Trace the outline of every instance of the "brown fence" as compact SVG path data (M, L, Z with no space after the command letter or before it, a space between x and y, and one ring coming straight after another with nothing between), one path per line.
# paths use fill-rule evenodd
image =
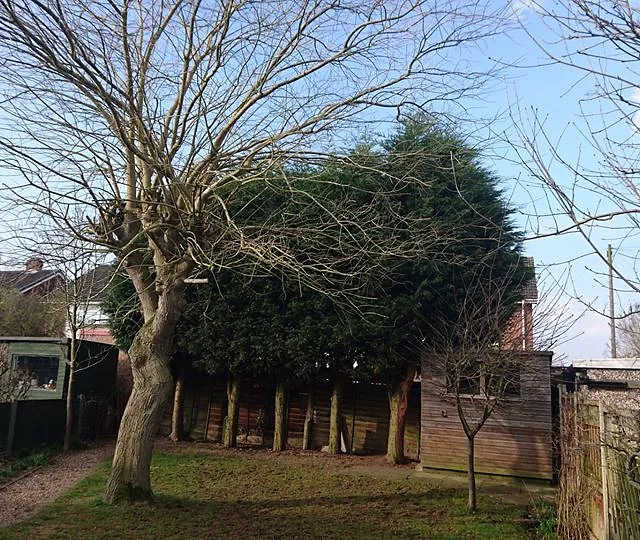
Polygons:
M389 421L389 408L387 392L384 385L348 382L345 387L342 411L344 425L348 434L346 450L357 453L382 454L386 452ZM184 425L186 435L192 439L201 440L220 441L226 408L226 381L199 374L188 376L185 386ZM274 421L274 388L256 384L241 386L238 441L269 446L272 442ZM328 444L331 386L329 382L321 382L313 386L314 400L312 434L312 448L319 449ZM294 388L289 392L288 425L288 445L293 448L302 446L303 433L309 388ZM419 448L420 389L416 383L410 393L405 440L405 452L408 457L418 458ZM161 431L167 435L170 431L171 411L168 411Z
M603 403L583 400L578 392L570 395L564 394L561 400L562 419L561 426L561 468L559 498L559 531L562 538L637 540L640 536L640 418L638 410L606 408Z

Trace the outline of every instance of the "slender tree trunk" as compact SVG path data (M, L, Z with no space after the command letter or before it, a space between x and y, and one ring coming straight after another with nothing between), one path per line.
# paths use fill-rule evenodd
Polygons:
M64 445L63 447L65 452L70 450L73 436L74 406L74 401L75 379L76 374L75 369L76 365L75 358L75 350L70 351L69 372L69 377L67 385L66 408L66 418L64 440ZM71 344L72 350L75 346L75 340L71 340Z
M344 374L340 373L337 373L335 378L331 400L330 422L329 441L329 445L328 452L331 454L339 454L341 451L341 433L342 411L342 405L344 386Z
M310 386L308 392L307 402L303 435L303 439L302 450L309 450L311 446L312 438L313 408L314 410L314 390L312 386Z
M122 418L115 450L111 472L106 486L105 495L106 500L111 503L120 501L151 500L152 496L150 477L150 468L154 439L158 431L164 411L173 390L173 382L170 369L170 357L176 324L184 304L183 290L179 285L165 290L159 298L155 314L146 316L147 320L135 337L129 352L133 376L133 388Z
M475 436L468 437L468 508L475 513L477 505L477 499L474 457L474 448Z
M282 451L286 449L287 433L288 386L288 385L285 381L277 382L275 397L275 423L274 430L273 451L278 452Z
M184 404L184 385L185 373L184 366L180 366L175 385L172 416L172 426L170 435L170 439L175 442L183 440L184 436L184 420L183 416Z
M410 390L416 371L416 366L412 364L408 366L405 379L388 390L390 410L388 439L387 450L387 461L394 464L406 463L404 452L404 445L406 421L406 415Z
M236 447L239 416L240 394L240 383L239 379L231 374L229 374L227 389L227 416L225 420L223 435L223 446L229 448Z

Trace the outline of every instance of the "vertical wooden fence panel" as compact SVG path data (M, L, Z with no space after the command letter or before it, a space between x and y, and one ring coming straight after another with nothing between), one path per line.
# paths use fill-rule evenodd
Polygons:
M348 382L345 386L342 414L345 442L353 452L365 454L384 454L386 450L389 425L389 403L385 385ZM220 441L226 409L226 382L221 378L192 373L187 376L185 383L184 424L186 436L195 440ZM244 385L241 391L239 419L239 442L270 446L273 427L273 388L257 385ZM318 450L328 445L331 386L329 380L315 384L311 449ZM308 387L292 387L289 392L288 427L288 446L294 448L301 447L308 394ZM408 457L417 458L419 450L420 416L420 389L418 383L411 389L406 421L405 450ZM171 407L167 409L159 435L169 435L171 425Z

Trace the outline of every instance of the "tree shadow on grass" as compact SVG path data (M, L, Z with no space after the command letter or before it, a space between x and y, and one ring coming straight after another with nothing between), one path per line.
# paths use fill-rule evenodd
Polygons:
M224 490L208 499L183 497L159 493L157 503L110 506L95 492L74 498L66 498L53 505L30 523L0 531L0 538L163 538L286 539L377 538L523 538L524 534L519 522L521 510L515 507L515 512L505 512L504 507L488 508L471 517L466 511L463 498L457 490L426 490L422 492L355 495L261 498L240 500L224 499Z
M211 534L215 537L229 538L426 538L472 536L491 538L522 538L519 510L509 515L488 511L481 511L472 516L467 513L464 499L458 491L450 490L448 494L436 490L417 494L400 493L396 494L326 496L264 500L240 500L221 502L205 501L165 496L160 498L159 506L183 516L180 521L187 521L198 528L198 534ZM489 529L487 537L478 533L484 529ZM514 536L509 536L509 528L513 531ZM493 526L496 532L489 532ZM195 523L192 516L197 516Z

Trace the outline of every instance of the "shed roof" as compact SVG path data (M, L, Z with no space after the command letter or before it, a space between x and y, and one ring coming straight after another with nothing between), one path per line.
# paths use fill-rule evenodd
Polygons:
M68 338L64 337L41 337L19 336L0 336L0 343L5 342L42 342L59 343L63 344L68 342Z
M640 358L604 358L600 359L577 359L572 362L571 366L575 368L590 369L601 369L608 370L606 369L631 370L640 370Z

